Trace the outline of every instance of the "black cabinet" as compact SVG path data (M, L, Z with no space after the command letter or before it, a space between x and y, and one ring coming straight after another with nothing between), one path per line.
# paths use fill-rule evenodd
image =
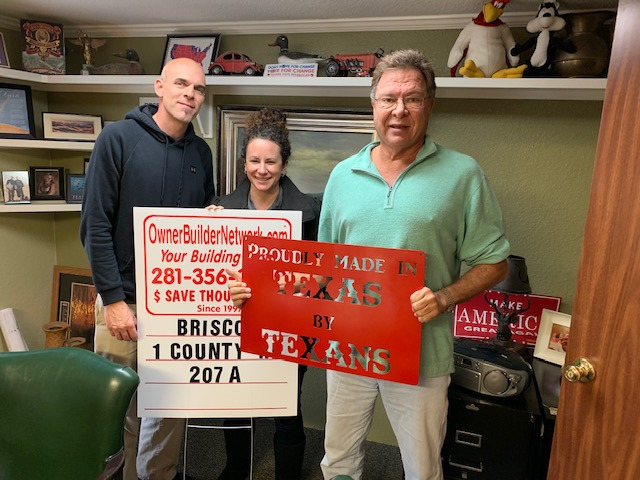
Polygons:
M484 395L453 385L449 388L449 408L447 432L442 454L445 479L452 480L533 480L545 477L540 460L544 418L534 380L529 387L520 395L506 398L500 398Z

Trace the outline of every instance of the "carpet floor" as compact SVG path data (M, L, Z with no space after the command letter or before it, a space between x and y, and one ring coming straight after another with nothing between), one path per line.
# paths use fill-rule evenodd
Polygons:
M216 480L224 466L226 457L222 430L209 428L197 428L190 426L187 431L183 452L179 469L195 480ZM367 480L399 480L403 478L403 473L399 450L396 446L367 441L363 477ZM270 419L257 419L256 424L252 480L274 480L274 461L272 445L274 422ZM323 442L325 433L321 430L306 428L306 448L302 476L302 480L323 480L322 473L319 465L324 453ZM221 421L200 419L194 420L189 423L207 426L221 425Z

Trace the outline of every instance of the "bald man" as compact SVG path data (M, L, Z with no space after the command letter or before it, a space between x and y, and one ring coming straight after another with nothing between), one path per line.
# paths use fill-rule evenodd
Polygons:
M97 140L90 159L83 200L80 236L90 262L94 283L99 294L96 303L95 352L107 358L137 370L137 331L133 228L133 206L186 207L201 208L210 204L215 195L211 150L204 140L196 136L191 122L198 113L205 99L205 77L201 66L191 59L179 58L168 62L153 87L159 99L158 106L147 105L136 108L126 115L124 120L107 125ZM175 477L185 425L184 419L138 418L135 397L127 414L124 433L125 447L124 480L171 480Z

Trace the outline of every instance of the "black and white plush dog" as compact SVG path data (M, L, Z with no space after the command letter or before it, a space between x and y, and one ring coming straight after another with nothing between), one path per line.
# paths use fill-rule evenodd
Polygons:
M529 33L538 33L537 37L532 37L523 44L517 44L512 48L510 53L515 56L529 49L535 45L534 51L527 63L528 68L524 72L523 77L545 76L549 75L554 49L559 48L568 53L575 53L575 48L570 41L564 41L554 38L554 33L564 28L566 21L558 15L559 6L558 2L545 2L540 4L538 12L535 18L528 22L526 28Z

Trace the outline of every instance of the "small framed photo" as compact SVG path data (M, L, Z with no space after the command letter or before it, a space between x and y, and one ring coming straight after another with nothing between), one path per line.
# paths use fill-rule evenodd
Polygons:
M4 202L6 204L18 204L31 203L29 187L29 171L3 171L2 175Z
M537 338L534 351L534 357L562 366L564 365L567 346L568 345L571 319L570 315L546 309L543 309Z
M30 177L32 180L30 184L31 190L31 198L34 200L64 200L64 167L30 167Z
M86 141L95 141L102 130L102 116L98 115L85 115L44 112L43 117L44 139L63 140Z
M85 157L84 160L84 174L86 175L88 171L90 159L90 156L89 158Z
M0 67L9 68L10 68L9 60L7 52L3 34L0 31Z
M26 85L20 85L0 83L0 125L0 138L27 139L35 139L35 131L31 88Z
M86 176L83 174L67 174L67 186L66 199L67 203L80 204L82 203L84 194L85 180Z
M210 64L217 56L220 38L220 34L213 34L191 35L168 35L167 37L163 59L162 68L168 62L173 59L186 57L194 60L201 65L204 73L208 74Z

